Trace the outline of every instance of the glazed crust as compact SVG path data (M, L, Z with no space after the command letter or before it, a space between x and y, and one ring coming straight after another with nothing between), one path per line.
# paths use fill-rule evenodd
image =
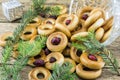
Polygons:
M75 61L69 58L65 58L64 61L64 62L68 62L73 65L72 66L72 67L70 71L72 73L75 71L76 65Z
M95 70L87 71L83 69L84 67L81 63L77 65L76 68L76 72L78 76L84 79L92 79L92 80L97 78L101 75L102 71L102 69Z
M88 58L88 53L84 52L85 53L82 53L81 57L80 55L80 60L82 64L86 67L90 68L91 69L100 69L104 67L105 63L103 61L102 57L97 55L95 55L97 59L97 61L93 61Z
M80 32L78 33L77 33L71 36L71 41L76 41L76 37L82 36L80 37L86 37L88 34L88 32Z
M21 39L24 40L30 40L33 36L37 35L37 31L36 28L30 25L26 26L26 27L23 32L21 36ZM27 35L27 33L28 33L28 34Z
M95 35L96 38L99 42L101 40L105 32L103 28L100 28L96 30Z
M4 47L6 44L6 40L8 37L12 37L12 32L5 32L7 33L0 34L0 46Z
M68 42L68 40L65 34L61 32L54 32L56 33L52 33L48 38L46 44L48 49L52 51L61 51L67 46ZM51 42L51 40L55 37L59 37L61 40L59 44L57 45L53 45Z
M38 29L38 34L43 35L49 35L55 31L55 26L51 24L43 24L39 26Z
M57 64L61 66L64 62L64 56L59 52L54 52L50 53L46 58L46 62L47 62L45 65L46 68L52 70L54 65ZM50 63L50 58L53 57L57 60L55 61L56 62Z
M73 60L78 63L80 62L80 57L79 57L76 55L77 49L73 47L71 47L70 51L70 55Z
M30 71L28 76L29 80L48 80L50 78L51 74L49 70L43 67L37 67L35 68ZM44 76L44 78L40 79L36 76L40 73L42 73Z

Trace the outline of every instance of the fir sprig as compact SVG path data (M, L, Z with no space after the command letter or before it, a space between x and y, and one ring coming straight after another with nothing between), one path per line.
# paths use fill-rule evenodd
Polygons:
M48 79L51 80L78 80L78 78L76 74L75 73L71 73L70 70L72 67L73 66L69 63L64 63L64 65L60 66L57 64L55 64L53 68L53 72L50 78Z
M38 36L36 40L32 42L28 41L22 41L18 43L18 48L19 54L20 52L23 57L26 56L36 56L38 53L39 55L39 53L41 50L45 45L46 41L46 37L44 36Z
M33 11L35 10L29 9L23 16L21 22L20 26L19 24L18 27L17 26L13 33L13 42L16 43L19 41L19 38L22 32L25 28L27 24L31 21L32 21L33 18L37 16L37 14Z
M102 56L102 57L106 63L106 65L111 66L111 68L115 73L116 71L119 76L120 74L120 73L118 69L119 68L118 63L116 59L117 58L114 58L111 52L103 45L97 40L96 40L94 32L89 32L88 36L84 37L79 36L75 38L79 41L77 42L73 42L72 45L78 49L84 50L90 53L91 54L101 53L98 55ZM80 44L79 42L80 40Z
M32 0L33 2L33 8L36 12L38 15L42 13L42 14L47 15L51 15L58 16L60 13L61 8L60 10L60 8L56 6L57 7L46 6L44 5L46 0Z

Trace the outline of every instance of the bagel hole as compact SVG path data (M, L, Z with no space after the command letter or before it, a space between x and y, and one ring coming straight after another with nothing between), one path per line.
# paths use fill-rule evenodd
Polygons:
M38 55L34 56L34 59L38 59L42 56L41 55Z
M51 43L54 45L59 45L59 44L61 40L62 39L58 37L54 37L53 39L52 37Z
M31 23L35 23L37 22L33 20L31 21L29 22Z
M52 57L51 57L49 61L51 63L52 63L56 62L56 58Z
M81 56L82 52L83 51L79 49L76 51L76 54L79 58Z
M28 31L23 34L26 35L32 34L32 32Z
M10 40L9 39L8 36L5 40L6 41Z
M86 13L82 15L82 19L85 20L87 20L88 16L89 17L87 13Z
M38 73L37 75L38 79L43 79L45 77L43 73Z
M71 23L71 20L66 20L65 24L68 25Z
M52 24L52 22L51 21L47 21L46 24Z
M83 70L88 71L92 71L94 70L86 67L83 67Z

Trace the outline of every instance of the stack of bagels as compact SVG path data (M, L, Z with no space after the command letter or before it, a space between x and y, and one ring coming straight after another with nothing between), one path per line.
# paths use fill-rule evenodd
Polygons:
M72 42L77 42L76 37L82 36L83 37L87 36L89 31L94 31L96 39L100 42L103 42L107 40L111 33L112 28L113 24L113 16L108 19L106 19L105 11L103 9L99 8L86 6L80 10L79 14L67 14L67 7L66 7L63 5L55 5L61 8L61 10L60 15L56 18L58 19L50 18L43 18L40 16L37 17L32 20L26 27L22 33L20 37L22 40L29 41L34 41L36 37L40 35L44 35L48 37L47 38L45 49L44 47L39 54L35 55L29 59L28 64L29 65L33 67L35 67L30 71L28 76L29 78L29 80L48 80L50 77L52 73L54 64L59 64L57 65L61 66L66 62L68 62L73 65L70 71L72 73L77 73L78 76L83 79L95 79L99 77L101 75L102 69L103 68L105 64L103 60L99 55L95 54L91 54L88 52L76 49L76 48L71 45ZM12 36L12 33L10 32L6 32L8 33L1 34L0 37L0 46L4 47L8 38L8 37ZM20 54L19 53L17 50L18 44L16 44L15 46L14 44L13 54L12 54L14 58L18 58L16 57ZM39 74L40 76L40 77L38 76Z

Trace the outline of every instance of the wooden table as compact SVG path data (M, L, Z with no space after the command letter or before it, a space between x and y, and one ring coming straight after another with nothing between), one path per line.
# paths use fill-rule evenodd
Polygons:
M0 34L8 31L13 31L17 26L19 23L12 22L12 23L6 20L7 19L3 16L1 4L2 1L0 0ZM108 50L109 49L113 52L114 56L118 59L120 65L120 46L119 41L120 43L120 37L115 40L117 41L115 41L110 45L108 46ZM101 77L100 77L96 80L120 80L120 76L118 76L114 74L112 74L109 70L109 69L104 68L102 73ZM23 78L23 80L28 80L28 72L32 69L29 67L25 67L21 72L21 74ZM26 11L29 7L31 3L31 0L19 0L24 6L24 11ZM61 2L62 1L60 0L48 0L51 2L57 1L57 3ZM68 1L71 1L69 0L63 0L66 1L61 3L65 3L68 4ZM2 50L2 49L0 46L0 54ZM1 53L0 56L1 58ZM119 70L120 72L120 69Z

